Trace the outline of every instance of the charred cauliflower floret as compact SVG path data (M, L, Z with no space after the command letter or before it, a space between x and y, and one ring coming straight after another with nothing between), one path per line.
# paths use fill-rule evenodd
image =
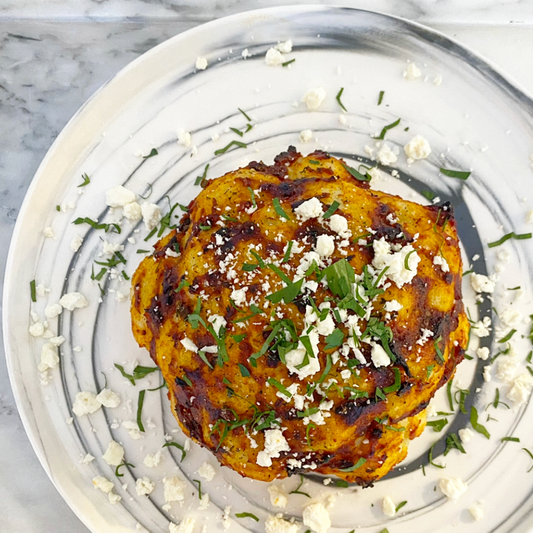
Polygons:
M272 166L256 162L209 182L182 217L179 226L158 242L152 256L144 259L133 277L132 310L133 333L138 343L149 350L168 384L172 409L183 431L214 454L221 463L248 477L265 481L311 471L368 486L383 476L406 456L408 441L421 433L425 425L425 408L437 390L453 376L457 364L463 359L469 328L461 300L461 258L455 223L450 205L423 206L386 193L371 190L363 176L340 160L318 151L305 158L292 148L278 156Z

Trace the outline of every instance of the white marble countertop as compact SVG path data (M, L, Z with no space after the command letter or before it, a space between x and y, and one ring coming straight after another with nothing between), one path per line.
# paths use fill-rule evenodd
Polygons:
M41 160L57 135L72 115L96 89L136 57L169 37L210 19L250 9L285 4L282 0L240 0L232 2L214 2L210 0L167 0L156 2L145 0L48 0L45 4L39 0L0 0L0 116L2 125L0 136L0 279L3 280L8 246L19 209L28 186ZM456 39L486 57L527 92L533 93L533 3L522 0L477 0L466 6L461 0L412 0L399 3L389 0L359 0L341 4L405 17L432 27ZM8 380L2 345L0 348L0 456L0 530L11 533L30 532L80 533L88 531L63 501L45 474L32 450L19 418ZM311 4L340 4L336 2L307 1Z

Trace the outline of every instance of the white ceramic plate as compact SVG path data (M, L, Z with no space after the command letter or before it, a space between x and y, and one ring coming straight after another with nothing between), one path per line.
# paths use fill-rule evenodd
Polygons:
M339 8L295 7L246 13L212 22L173 38L140 57L108 83L76 114L49 151L30 187L17 224L10 251L5 288L6 353L18 405L34 447L49 476L81 519L95 532L145 531L162 532L188 515L196 518L195 531L223 531L222 516L227 505L229 531L264 531L264 518L281 510L299 522L308 497L292 494L286 509L272 508L264 483L244 479L225 468L219 468L209 453L193 444L182 464L178 448L162 448L166 438L184 444L163 391L147 392L142 415L146 430L140 441L131 438L121 421L135 421L139 391L159 386L158 372L131 384L113 367L118 362L130 373L136 362L152 367L148 354L137 347L130 332L128 303L116 301L117 290L127 295L130 287L119 271L132 275L141 256L136 250L150 247L144 225L121 222L122 233L107 233L71 223L83 216L107 222L121 219L121 211L105 208L105 190L120 183L159 204L165 214L170 203L187 204L200 190L193 182L209 162L208 177L214 177L253 160L268 161L292 144L305 153L320 148L353 160L370 161L364 145L376 148L371 136L400 117L401 124L387 133L386 143L398 152L398 179L384 173L375 187L424 201L419 192L429 190L454 204L467 260L479 274L499 272L495 295L476 306L470 284L465 282L465 299L473 318L491 316L495 325L490 337L481 339L494 356L510 326L499 322L492 309L519 309L525 318L531 313L531 240L511 240L491 250L485 244L509 232L524 233L532 171L529 157L533 147L532 102L481 59L442 35L409 22L369 12ZM461 365L453 386L470 390L465 403L467 412L475 405L492 439L475 432L463 455L454 449L443 459L444 470L427 464L427 451L435 441L434 458L441 456L447 435L468 426L469 415L452 414L441 433L428 428L412 445L407 462L370 489L340 488L309 476L303 488L314 500L329 501L333 531L403 532L450 531L528 531L533 525L531 458L520 448L532 446L531 406L487 408L498 388L504 402L510 386L497 378L482 380L484 363L475 356L478 339L473 335L469 353L475 357ZM30 336L31 310L44 320L44 308L69 291L81 291L90 305L50 320L50 330L65 337L59 367L48 373L47 385L37 370L43 339ZM102 390L105 381L124 398L120 407L77 418L70 411L77 392ZM94 260L100 259L103 238L125 245L126 266L120 265L115 280L105 275L100 284L107 294L100 300L100 288L90 278ZM188 483L185 501L165 511L161 478L179 473ZM119 479L101 457L111 438L123 443L130 466ZM523 372L530 345L527 320L519 319L512 340L520 364L511 373L513 378ZM409 165L401 147L417 133L428 139L433 151L428 159ZM201 485L212 501L207 510L198 511L197 468L206 460L217 468L215 480ZM289 38L294 42L290 67L265 65L266 49ZM435 486L442 477L460 477L469 484L467 492L453 504ZM122 500L113 506L90 482L97 474L110 478ZM308 111L300 99L308 88L323 86L328 96L317 111ZM383 516L380 503L386 494L405 505L393 519ZM135 495L135 479L146 475L158 483L150 497ZM474 171L466 182L441 175L439 167ZM32 303L28 283L33 279L51 289ZM143 457L161 450L164 459L156 469L144 466ZM482 499L485 519L475 523L467 508ZM249 144L216 157L213 153L234 139ZM254 127L241 138L227 128L243 128L247 122L239 107L251 117ZM415 81L403 79L410 60L423 72ZM193 148L177 143L177 130L191 131ZM305 129L313 130L313 141L302 145L298 134ZM204 71L194 69L197 56L206 57L210 66ZM449 411L445 390L437 397L438 410ZM85 239L79 251L73 252L69 244L77 234ZM279 482L290 492L300 483L298 477ZM261 521L234 517L242 512L254 513ZM79 462L87 452L97 458L87 465ZM90 175L90 184L79 189L83 173ZM335 99L341 87L345 114ZM55 238L44 238L44 227L52 227ZM511 434L521 443L500 441ZM153 147L159 155L143 160ZM382 104L377 106L380 90L385 92Z

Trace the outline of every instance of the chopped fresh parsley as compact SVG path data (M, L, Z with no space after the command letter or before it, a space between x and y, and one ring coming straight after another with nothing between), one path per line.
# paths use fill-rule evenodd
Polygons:
M142 411L146 390L142 390L140 391L139 392L138 401L137 416L136 418L138 427L141 432L145 432L144 425L143 427L142 420Z
M269 384L270 384L278 389L280 393L281 393L288 398L292 398L292 395L283 384L278 381L274 378L271 377L267 380Z
M246 119L250 122L252 121L252 120L245 111L244 111L240 108L238 108L239 112L243 114Z
M128 467L135 468L135 466L133 464L129 463L123 461L121 464L117 465L116 469L115 470L115 475L118 477L123 477L124 474L120 473L119 471L121 467Z
M30 294L32 302L36 302L36 283L35 279L34 279L30 281Z
M76 225L84 224L88 224L94 229L98 230L103 229L106 233L112 230L120 235L121 229L119 225L115 223L105 224L107 223L99 223L95 221L88 217L79 217L72 223Z
M147 159L155 156L159 154L158 153L157 149L153 148L152 149L148 155L147 156L143 156L143 159Z
M444 452L444 456L446 456L451 450L452 449L456 449L460 451L461 453L465 454L466 452L460 441L458 437L455 433L452 433L446 436L446 447Z
M478 422L478 414L477 409L473 406L471 407L470 420L471 424L473 428L476 432L480 433L486 437L488 439L490 439L490 434L485 427Z
M82 176L83 182L79 185L76 187L83 187L89 184L90 183L90 179L88 175L85 172Z
M253 189L251 187L247 187L248 191L249 190L251 197L251 198L252 205L255 209L257 206L255 199L255 195Z
M283 258L281 262L282 264L286 263L290 260L292 248L293 246L293 242L294 241L290 240L287 245L287 247Z
M273 197L273 202L274 208L277 214L281 217L287 220L290 220L290 218L281 206L279 198L275 197L274 199Z
M340 205L340 203L336 201L334 201L325 213L324 212L323 219L328 219L333 215Z
M394 367L393 369L395 377L395 380L393 384L388 387L384 388L383 391L388 394L391 393L395 392L399 390L401 386L401 377L400 372L398 368Z
M362 466L366 463L366 459L362 457L357 461L357 462L350 467L346 468L344 468L338 469L342 472L352 472L356 470Z
M247 148L247 144L239 141L234 140L229 143L229 144L222 148L215 151L214 154L216 156L223 154L230 150L232 146L234 146L238 148Z
M372 138L376 139L381 140L385 139L385 136L387 132L400 124L401 119L399 117L396 121L383 127L379 136L375 137Z
M445 175L449 177L456 178L463 180L465 180L470 176L471 172L469 171L460 171L442 168L439 168L440 172Z
M510 332L497 342L500 343L504 343L509 341L516 332L516 329L512 329Z
M123 377L127 378L134 386L135 384L135 380L142 379L147 375L160 370L158 367L148 367L137 365L134 369L132 374L125 373L124 367L118 364L113 365L119 370Z
M204 169L204 170L203 174L198 176L195 181L195 185L199 185L204 186L202 185L206 179L207 172L209 168L209 166L211 165L207 164Z
M488 247L491 248L496 247L502 244L508 240L510 239L523 240L532 238L532 233L521 234L517 234L513 232L512 232L503 236L503 237L496 241L489 243L488 242Z
M448 424L448 419L445 418L433 421L428 421L426 425L432 427L435 432L441 432L444 427Z
M248 377L250 376L250 372L246 366L241 363L238 363L238 366L242 377Z
M379 92L378 103L377 105L379 106L382 103L385 92L385 90L384 92L383 90Z
M341 108L346 112L347 112L347 110L345 106L343 104L341 100L341 99L344 89L342 86L341 88L337 94L336 97L336 99Z
M359 181L367 182L371 180L371 176L368 173L364 174L361 173L357 170L345 164L343 164L344 167L349 173L350 174Z
M281 63L282 68L283 67L286 67L296 61L296 59L294 58L292 59Z
M175 442L168 442L162 445L163 449L165 447L175 447L179 449L181 451L182 455L180 462L183 462L186 456L186 452L185 447Z
M301 474L300 477L300 482L297 488L289 493L290 494L298 494L303 495L309 498L311 498L311 496L307 493L300 491L300 490L302 486L305 481L304 477Z
M237 513L234 515L238 518L251 518L257 522L259 522L259 518L253 514L248 512L244 512L240 513Z

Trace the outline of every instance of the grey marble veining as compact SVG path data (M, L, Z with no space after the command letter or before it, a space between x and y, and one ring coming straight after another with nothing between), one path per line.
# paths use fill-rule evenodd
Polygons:
M2 0L0 4L0 200L0 279L3 283L7 250L17 215L25 193L40 162L53 141L72 115L95 90L133 59L164 40L205 20L250 9L285 4L280 0L237 0L221 3L205 0L170 0L158 3L140 0L112 0L106 1L74 0L67 3L63 0ZM22 427L8 381L2 345L0 347L0 456L0 531L10 533L29 532L80 533L88 531L69 509L52 486L34 454ZM342 2L350 6L377 10L435 25L448 34L472 45L510 71L527 90L533 91L533 61L526 53L533 45L533 30L522 30L518 35L508 26L484 29L479 24L533 23L533 4L524 0L479 0L466 4L458 0L439 2L428 0L394 3L390 0ZM494 45L494 31L498 32L500 46ZM339 4L335 2L309 2L313 4Z
M45 3L38 0L4 0L0 8L0 17L12 18L61 18L65 19L80 18L92 19L97 18L155 18L204 21L248 10L287 5L284 0L233 0L225 2L219 2L211 0L167 0L163 2L155 2L148 0L72 0L68 2L61 0L49 0ZM304 2L289 2L294 4L303 3L313 5L340 5L377 11L407 18L428 24L464 23L491 24L514 23L533 24L533 4L527 0L476 0L468 2L461 0L436 1L432 0L404 0L398 3L391 0L345 0L340 2L333 0L308 0Z

